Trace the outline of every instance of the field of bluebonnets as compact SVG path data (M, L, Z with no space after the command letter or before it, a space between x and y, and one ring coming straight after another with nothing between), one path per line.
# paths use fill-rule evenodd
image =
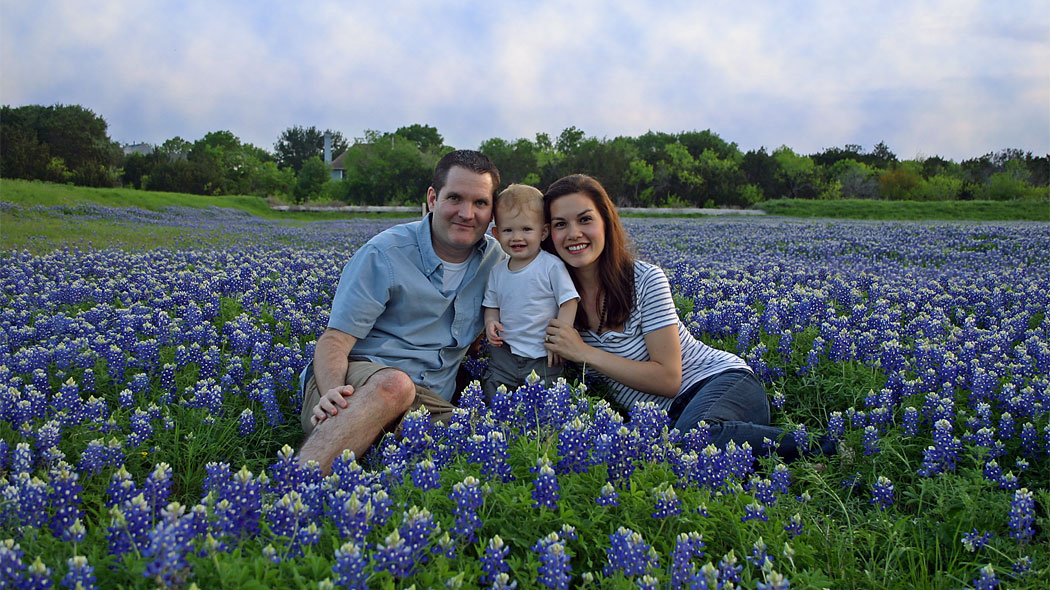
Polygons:
M797 438L836 437L844 451L835 457L786 465L756 449L708 447L703 430L687 435L668 430L664 415L642 406L623 414L600 399L600 385L586 373L550 390L530 386L483 404L476 386L466 388L452 424L431 427L425 415L409 416L403 440L386 439L367 457L343 456L329 477L296 466L293 453L299 441L297 376L324 325L341 266L359 244L395 221L327 221L292 226L226 210L169 209L162 213L91 206L44 209L4 204L10 218L94 219L143 233L182 227L176 243L152 249L50 247L45 238L28 250L0 251L0 587L37 588L476 588L1037 588L1050 577L1047 510L1050 505L1050 225L1039 223L905 223L769 219L626 219L636 252L668 271L681 314L696 337L741 354L768 383L776 422ZM476 374L484 365L483 355L467 364Z

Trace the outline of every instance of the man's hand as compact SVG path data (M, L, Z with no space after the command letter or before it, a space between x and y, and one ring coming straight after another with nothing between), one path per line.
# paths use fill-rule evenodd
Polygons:
M311 424L315 427L330 416L337 415L340 408L346 408L348 405L346 398L353 394L354 388L348 384L328 390L322 397L312 410Z
M486 337L491 345L497 347L502 346L503 341L501 335L504 329L501 323L496 321L486 323Z

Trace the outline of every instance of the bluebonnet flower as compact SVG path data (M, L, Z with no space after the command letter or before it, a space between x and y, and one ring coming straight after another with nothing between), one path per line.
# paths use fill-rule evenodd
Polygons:
M227 537L236 538L243 534L253 535L258 532L260 515L262 510L262 494L265 484L265 475L257 479L246 467L242 467L237 473L233 475L218 495L214 507L214 511L217 521L215 525L216 531Z
M619 495L617 490L610 482L606 482L600 490L600 494L596 499L596 503L602 506L619 506Z
M108 507L117 506L132 498L138 494L137 487L131 475L124 466L122 466L111 475L110 483L107 492L108 500L106 504Z
M509 548L497 534L486 544L484 552L481 557L482 569L484 573L481 578L481 583L495 583L497 577L501 574L509 571L509 565L504 561L509 552Z
M792 539L802 533L803 527L800 514L796 513L788 519L788 523L784 525L784 529Z
M11 455L11 471L14 473L31 473L34 466L34 458L33 453L29 444L25 442L20 442L15 445L15 448Z
M992 532L980 532L975 528L969 533L964 534L961 541L966 550L970 552L974 552L985 547L993 537Z
M681 501L674 490L673 486L669 485L661 484L661 486L654 488L651 492L655 497L654 511L652 513L653 518L661 519L671 516L682 514Z
M359 542L363 542L376 524L386 519L376 519L376 505L372 501L368 488L359 485L351 493L339 488L330 497L327 503L327 514L329 518L336 527L341 537ZM381 490L376 494L386 492Z
M809 446L809 435L805 425L801 423L796 425L791 434L796 444L799 449L807 449Z
M872 494L871 503L882 509L889 508L894 502L894 486L891 480L885 477L880 475L877 479L876 483L872 484Z
M661 443L669 424L668 416L665 410L653 402L636 402L630 412L630 424L637 432L637 440L641 449L640 453L644 461L652 461L660 459L659 455L663 447Z
M1011 568L1016 578L1021 578L1027 575L1031 568L1032 564L1032 560L1030 556L1024 555L1017 559Z
M275 535L291 538L295 537L305 521L310 517L311 509L303 503L302 496L298 491L292 490L286 493L277 501L265 511L271 532Z
M589 417L585 415L575 417L563 425L558 436L558 450L559 460L555 468L558 473L578 473L585 472L588 466L590 446L588 436Z
M366 590L368 575L366 569L368 561L359 545L351 541L345 543L335 551L335 563L332 570L337 575L335 583L342 588L353 590Z
M254 414L251 408L244 408L241 413L238 419L238 434L242 437L246 437L254 432L256 426L256 422Z
M537 541L532 547L532 551L539 556L540 564L538 571L538 582L551 590L567 590L571 575L571 555L568 551L566 545L556 531Z
M143 484L142 491L149 506L154 513L159 512L162 507L166 505L170 492L172 484L173 472L172 468L167 463L161 462L156 465L154 469L146 479Z
M845 420L841 411L835 411L830 414L827 427L827 436L831 439L836 441L841 439L845 429Z
M748 486L754 493L756 499L760 502L767 505L771 505L775 503L777 499L773 482L769 479L756 476L752 476L751 480L749 481Z
M534 488L532 493L532 497L534 501L533 507L538 508L545 508L556 509L560 498L559 490L560 490L556 474L548 457L545 455L537 459L536 466L529 470L538 475L534 478Z
M952 424L946 419L940 419L934 425L934 444L923 451L924 459L922 467L918 471L919 475L929 477L945 471L954 471L958 452L961 447L961 443L952 433Z
M24 579L21 583L20 588L27 590L46 590L52 587L52 571L43 562L39 555L25 570Z
M50 472L51 491L49 495L49 502L54 512L51 521L51 527L53 534L57 537L63 536L73 523L83 517L79 507L81 502L79 495L83 488L78 482L79 476L65 464L62 464ZM33 508L39 510L41 506Z
M874 426L869 425L864 428L862 443L863 442L864 449L863 453L865 456L876 454L880 451L879 443L879 432Z
M746 522L749 520L758 519L764 521L769 520L765 513L765 506L757 502L754 502L745 506L744 514L741 518L741 522Z
M410 576L416 567L426 562L426 546L431 536L438 528L429 511L413 506L404 515L402 526L386 537L382 543L377 544L374 554L376 571L386 571L398 578Z
M989 564L982 568L981 568L979 577L973 580L975 590L994 590L999 587L1001 582L997 577L994 569L991 564Z
M789 468L784 463L777 463L770 479L774 490L781 493L786 493L789 491L791 483L791 476Z
M72 590L92 590L96 588L97 579L94 573L94 568L88 564L87 558L81 555L75 555L67 560L68 571L61 581L63 586Z
M119 506L115 506L110 509L111 522L109 527L107 536L110 554L115 556L119 556L132 550L139 550L146 545L151 524L150 508L143 495L140 493Z
M0 542L0 582L3 582L5 587L20 587L24 583L26 566L22 561L25 552L20 548L19 544L12 539L6 539Z
M765 582L758 582L756 586L756 590L789 590L789 582L787 578L781 574L775 571L770 571L767 576Z
M138 447L152 436L154 431L150 419L150 414L137 407L130 419L131 423L130 429L131 433L126 440L129 447Z
M768 548L761 535L753 544L751 555L746 558L746 560L756 567L763 569L767 567L767 562L771 567L773 559L768 553Z
M454 484L450 497L456 504L453 510L455 521L450 531L457 536L465 539L469 542L475 541L475 531L481 526L481 521L477 514L477 510L482 506L483 500L480 482L472 476L468 476L462 481Z
M1039 446L1040 442L1038 432L1035 426L1030 422L1025 422L1021 428L1020 436L1023 452L1027 456L1032 456L1039 453Z
M203 519L197 512L186 513L185 508L177 503L172 503L163 510L161 521L148 533L146 546L142 549L142 556L149 560L143 572L144 576L166 587L181 587L192 571L186 555L192 550L191 541L200 531L200 523L196 522L198 518Z
M270 482L270 487L274 492L281 493L289 491L298 487L305 481L305 475L299 466L293 449L288 445L284 445L278 453L278 460L269 466Z
M916 436L918 432L920 413L916 408L910 406L904 409L902 429L905 435L910 436Z
M430 458L425 458L415 464L411 476L414 485L419 489L425 491L440 488L440 475L434 462Z
M1033 493L1025 487L1015 491L1014 497L1011 503L1009 526L1011 530L1010 535L1023 544L1029 541L1034 535L1034 530L1032 526L1034 522L1034 502Z
M26 527L42 527L48 522L48 513L40 508L46 505L48 494L46 483L38 477L22 472L9 477L9 489L16 490L14 495L18 499L14 502L16 518Z
M697 568L692 559L703 557L705 545L699 532L694 531L690 533L680 533L677 537L671 565L671 589L677 590L689 587L688 584L697 576Z
M717 579L727 586L730 583L737 584L742 580L740 574L744 567L738 564L738 560L733 550L731 550L721 558L718 565L718 574Z

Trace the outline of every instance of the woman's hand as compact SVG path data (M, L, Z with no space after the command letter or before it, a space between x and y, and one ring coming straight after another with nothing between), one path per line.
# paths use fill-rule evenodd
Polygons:
M328 390L319 401L312 409L311 424L315 427L330 416L337 415L340 408L345 408L349 405L345 398L353 394L354 388L348 384Z
M577 363L586 363L586 356L591 347L584 343L578 332L571 323L556 318L551 320L547 328L544 345L546 350L561 359Z

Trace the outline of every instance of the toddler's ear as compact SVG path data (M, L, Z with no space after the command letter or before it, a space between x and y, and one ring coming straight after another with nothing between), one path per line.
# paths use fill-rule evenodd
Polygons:
M491 229L492 236L498 239L498 231L496 226L494 224L492 228Z
M550 230L550 225L549 223L545 223L542 230L541 235L540 241L542 242L544 240L549 236Z

